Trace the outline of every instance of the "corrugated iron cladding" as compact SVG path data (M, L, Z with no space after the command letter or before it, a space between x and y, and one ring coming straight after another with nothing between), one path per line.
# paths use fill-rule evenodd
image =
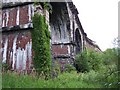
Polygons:
M1 42L2 46L1 50L0 50L2 54L2 63L7 63L9 65L9 69L11 69L16 70L14 69L21 70L26 70L30 69L32 62L32 41L30 31L22 31L18 32L20 31L14 32L16 31L8 33L3 33Z

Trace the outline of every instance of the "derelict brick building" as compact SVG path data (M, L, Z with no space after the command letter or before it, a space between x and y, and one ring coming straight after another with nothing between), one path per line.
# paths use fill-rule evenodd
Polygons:
M30 70L33 65L32 64L32 57L34 53L32 49L32 42L30 30L33 30L32 16L37 12L45 16L46 20L46 24L47 23L49 27L49 31L51 32L51 54L53 58L52 59L54 60L58 60L64 67L64 64L69 63L73 63L76 54L81 52L86 48L91 48L97 51L101 51L97 45L90 39L87 36L83 29L80 21L78 17L78 13L77 9L73 3L74 2L49 2L49 7L51 11L52 9L52 13L51 13L47 10L43 8L43 4L41 1L39 5L34 6L34 3L26 0L23 0L23 2L10 2L10 0L4 0L2 6L2 10L1 14L2 20L1 24L0 24L2 28L1 30L2 34L1 45L0 50L2 58L2 63L6 63L9 65L9 69L12 70Z

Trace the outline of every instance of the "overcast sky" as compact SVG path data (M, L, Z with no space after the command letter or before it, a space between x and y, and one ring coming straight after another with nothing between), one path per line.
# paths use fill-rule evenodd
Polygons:
M94 41L96 41L96 45L97 43L101 49L104 50L108 48L112 48L113 46L112 42L118 35L118 1L120 0L72 0L73 2L76 6L79 12L79 17L82 24L84 30L87 34L88 37Z

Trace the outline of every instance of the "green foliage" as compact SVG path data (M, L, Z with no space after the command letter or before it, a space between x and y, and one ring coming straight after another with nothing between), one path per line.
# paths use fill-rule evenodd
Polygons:
M28 75L20 75L20 76L16 73L5 73L3 74L2 83L2 88L102 88L102 86L98 83L94 83L96 84L89 82L91 83L84 81L86 80L79 79L84 77L81 77L82 74L79 74L75 72L70 72L72 73L65 73L61 74L56 78L54 80L50 79L49 80L45 80L40 77L39 80L37 77L33 77Z
M43 5L44 9L47 9L51 14L52 12L52 6L47 2L45 2L43 3L44 7Z
M91 70L88 72L84 73L80 73L80 76L78 78L79 81L82 81L95 84L99 84L97 77L98 77L97 74L98 76L98 72L93 71L95 70Z
M41 4L40 3L36 1L34 1L34 6Z
M54 79L44 80L41 76L38 80L38 78L34 76L34 77L31 75L19 75L16 73L3 73L2 83L2 87L5 88L118 88L118 82L116 82L118 78L117 75L117 73L113 73L110 75L109 76L110 71L106 71L109 70L105 68L105 67L104 65L103 70L99 71L90 70L89 72L83 73L78 73L74 71L69 73L67 72L63 72L65 73L60 74Z
M50 76L51 66L51 61L50 46L50 32L48 31L48 27L46 23L45 22L45 17L42 16L36 13L35 12L33 19L33 24L34 30L31 30L32 40L32 47L34 51L35 55L34 54L33 60L34 66L36 70L38 73L38 75L42 74L46 76L44 77L47 78Z
M86 58L87 57L88 57L88 61L89 69L91 70L95 70L95 71L99 70L100 66L101 68L102 60L101 62L102 53L99 53L95 51L91 50L87 50Z
M101 55L103 54L94 51L92 50L84 50L83 52L77 55L76 54L75 63L76 64L75 67L77 65L78 70L77 68L77 70L81 72L83 72L91 70L95 70L95 71L99 70L100 67L102 63L101 57L103 57Z
M113 87L118 87L119 80L118 82L119 78L118 74L120 73L119 67L118 69L119 65L118 60L119 60L120 50L119 48L113 48L111 49L107 49L107 50L103 52L102 59L103 63L101 64L103 64L100 70L98 71L100 72L104 72L103 75L102 82L106 83L105 84L104 83L105 87L109 87L110 89L110 87L115 88Z
M58 76L60 73L60 65L58 61L56 59L54 62L54 66L52 70L54 71L52 73L53 77L53 78Z
M110 65L114 63L114 64L118 64L118 58L120 54L119 52L119 48L115 48L111 49L107 49L107 50L102 53L104 53L103 56L103 63L106 65Z
M3 63L2 66L2 71L5 72L3 71L7 72L5 71L9 70L9 65L5 63Z
M49 8L49 4L46 2L44 2L44 8L47 9Z
M98 53L94 51L89 50L85 51L84 51L80 54L76 56L76 60L75 61L77 65L78 65L77 70L80 70L80 72L87 71L86 68L88 67L89 72L83 73L82 74L80 78L81 81L81 79L84 80L86 82L98 83L99 81L99 85L100 83L103 87L110 88L118 88L118 84L120 83L118 80L119 79L118 75L120 72L120 70L118 68L118 59L120 58L119 54L120 56L120 49L118 48L114 48L112 49L108 49L102 53ZM85 60L85 62L81 61L84 60Z
M69 72L70 74L71 71L75 71L75 67L70 64L66 64L65 67L65 72Z
M88 60L87 53L88 52L84 51L83 52L77 55L76 54L75 62L75 66L78 71L81 72L89 71Z
M89 76L91 77L93 73L94 74L92 78L93 78L94 81L92 82L97 83L98 81L100 85L101 84L103 87L108 88L118 88L118 82L119 84L118 79L118 73L115 69L116 66L114 65L107 67L103 65L101 66L102 68L98 71L96 71L92 70L92 74L91 71L88 73L91 73ZM89 74L86 74L84 75L88 75ZM90 81L89 79L88 81Z

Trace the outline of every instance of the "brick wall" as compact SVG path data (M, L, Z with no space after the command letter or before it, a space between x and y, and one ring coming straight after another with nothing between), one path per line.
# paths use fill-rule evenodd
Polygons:
M2 12L2 27L8 27L13 26L26 24L30 22L31 22L32 14L33 12L32 7L33 7L30 3L30 5L19 6L11 8L3 9Z
M23 70L27 69L26 70L30 69L30 67L32 63L32 44L31 35L30 31L16 31L18 32L13 31L15 32L3 33L2 37L2 41L1 42L2 46L1 50L2 56L3 57L2 60L3 63L7 63L9 65L9 69L11 69L15 70L15 69L19 70Z
M52 45L52 50L55 56L60 55L68 55L69 50L68 45Z

